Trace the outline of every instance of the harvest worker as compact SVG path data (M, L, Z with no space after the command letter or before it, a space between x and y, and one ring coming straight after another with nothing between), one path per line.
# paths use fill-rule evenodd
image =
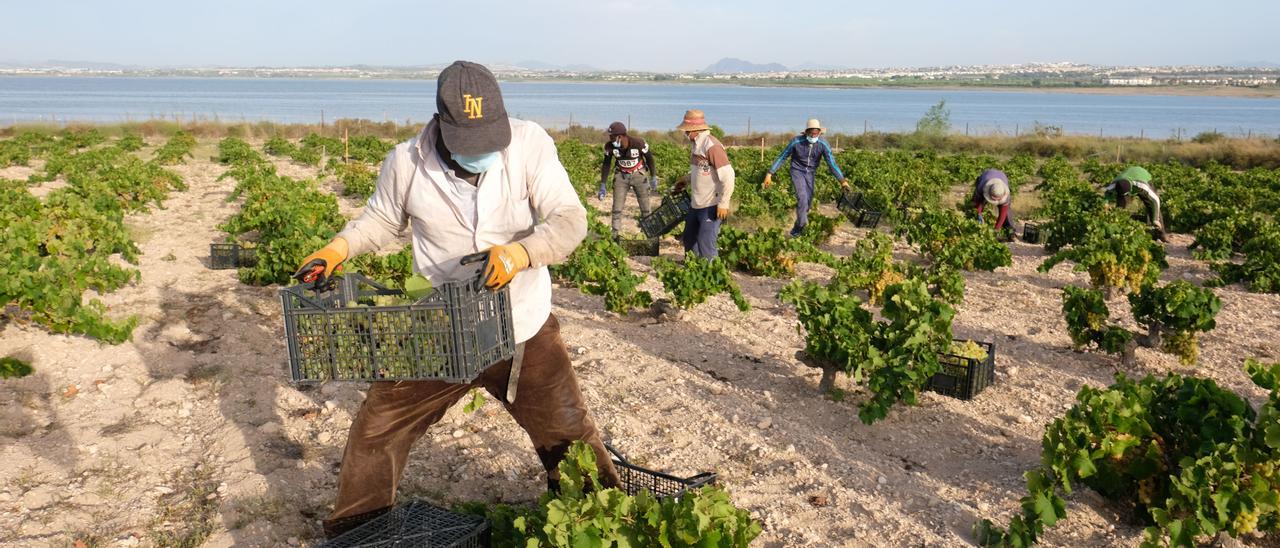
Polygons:
M628 191L633 189L639 203L642 217L650 215L650 191L656 191L658 180L653 156L647 144L642 138L628 135L625 125L621 122L614 122L609 127L607 133L610 140L604 144L604 156L598 193L598 198L604 200L607 182L612 164L616 163L618 170L614 179L612 215L612 234L616 239L621 229L622 213Z
M814 197L816 172L821 162L825 160L832 173L844 188L849 188L846 179L836 163L829 143L821 137L823 130L818 119L809 119L804 133L793 138L771 166L763 182L763 187L768 188L772 183L772 176L778 170L785 158L791 157L789 171L797 199L796 220L790 233L793 237L801 234L808 221L808 214Z
M430 381L373 382L351 427L341 466L336 504L324 523L325 535L333 537L383 513L393 504L411 446L471 388L482 387L499 400L528 435L547 473L549 487L558 486L558 465L573 440L584 440L594 448L604 485L617 486L619 480L581 393L555 316L551 314L551 282L547 266L565 259L586 236L586 214L548 133L535 123L508 117L496 78L480 64L457 61L441 72L437 81L437 113L420 134L396 146L385 158L375 190L361 216L348 224L331 243L305 259L296 276L304 283L322 284L346 258L380 249L408 226L411 230L415 270L436 284L472 279L476 264L482 264L480 282L492 291L510 285L516 357L487 366L471 384Z
M984 222L983 216L984 208L989 205L998 209L998 214L995 224L995 231L1007 230L1010 234L1014 231L1011 207L1011 197L1007 174L996 169L987 169L976 179L974 192L970 203L977 211L979 222Z
M1127 208L1129 195L1134 193L1144 205L1147 215L1147 221L1153 228L1158 239L1163 242L1167 241L1160 208L1161 200L1151 184L1152 176L1145 168L1138 166L1132 166L1126 169L1113 180L1111 184L1104 188L1104 196L1115 201L1116 205L1122 209Z
M686 216L682 242L685 250L704 258L714 258L718 256L717 240L721 223L730 213L729 207L734 188L735 173L722 143L710 134L710 129L701 110L691 109L686 112L682 122L676 129L683 131L692 143L689 173L677 183L676 190L682 190L686 185L691 189L691 208Z

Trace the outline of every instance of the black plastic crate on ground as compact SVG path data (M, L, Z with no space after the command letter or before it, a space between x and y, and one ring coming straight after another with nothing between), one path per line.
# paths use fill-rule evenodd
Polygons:
M678 497L691 490L695 490L704 486L716 484L717 477L716 473L706 472L686 478L682 478L667 474L646 469L628 462L616 448L606 443L605 448L613 455L613 462L622 482L621 489L628 494L633 496L642 490L647 490L657 498L670 497Z
M359 274L349 274L335 279L328 290L316 293L301 285L281 289L288 354L293 380L297 382L407 380L438 380L457 383L470 382L487 366L511 357L514 352L510 297L507 287L495 293L484 288L475 289L471 282L449 282L438 285L429 295L410 305L374 306L376 296L402 296L402 291L385 287Z
M383 548L398 547L461 548L484 547L489 545L490 526L483 517L458 514L424 502L416 501L399 505L386 513L323 544L323 548Z
M1042 226L1036 223L1026 222L1028 223L1024 223L1023 229L1022 240L1027 243L1036 244L1042 244L1047 237L1047 230Z
M973 341L988 351L985 361L948 354L939 357L943 369L931 378L926 386L928 390L963 400L970 400L994 382L994 371L995 349L992 343ZM955 342L967 342L962 339Z
M862 228L873 229L877 227L881 219L881 211L862 210L857 213L856 219L851 214L850 218L858 228Z
M691 207L690 196L686 193L665 195L659 207L646 216L640 219L639 223L642 231L647 238L657 238L670 232L685 219Z
M232 269L251 266L256 262L256 250L247 248L238 243L210 243L210 269Z
M628 255L637 256L658 256L660 244L658 238L640 239L630 239L622 238L618 242Z

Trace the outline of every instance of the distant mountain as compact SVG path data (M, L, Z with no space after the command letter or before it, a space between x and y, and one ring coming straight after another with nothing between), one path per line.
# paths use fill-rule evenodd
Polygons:
M515 63L515 66L529 70L538 71L560 71L583 72L601 72L600 70L589 65L581 64L558 65L535 60L528 60Z
M780 72L788 70L786 66L776 63L758 64L743 60L734 58L724 58L700 71L700 72L715 74L731 74L750 73L773 72Z

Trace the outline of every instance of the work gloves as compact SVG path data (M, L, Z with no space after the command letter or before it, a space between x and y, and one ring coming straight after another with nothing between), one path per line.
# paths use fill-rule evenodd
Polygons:
M339 265L347 259L349 251L348 242L342 238L334 238L331 242L319 250L303 259L302 265L293 277L303 284L312 284L312 290L320 290Z
M650 178L649 184L650 190L656 192L658 187L658 176L654 176Z
M482 286L494 291L501 289L510 283L517 273L529 267L530 261L526 250L520 243L512 243L493 247L487 250L465 256L461 259L461 263L465 265L483 261L480 278L475 288L477 290Z
M762 187L767 189L771 186L772 182L772 173L767 173L765 177L763 182Z
M600 182L598 189L598 199L603 200L606 195L606 186L605 182Z
M728 207L722 206L717 206L716 214L717 219L722 220L726 219L729 215L730 211Z

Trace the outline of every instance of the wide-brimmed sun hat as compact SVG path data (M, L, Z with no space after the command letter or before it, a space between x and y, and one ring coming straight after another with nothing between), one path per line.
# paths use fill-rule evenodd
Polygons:
M691 109L686 111L682 123L678 125L676 129L683 131L690 131L709 130L710 126L706 123L703 111L696 109Z
M1009 193L1008 183L1000 179L993 179L984 188L983 192L985 201L990 204L1002 204L1007 200Z

